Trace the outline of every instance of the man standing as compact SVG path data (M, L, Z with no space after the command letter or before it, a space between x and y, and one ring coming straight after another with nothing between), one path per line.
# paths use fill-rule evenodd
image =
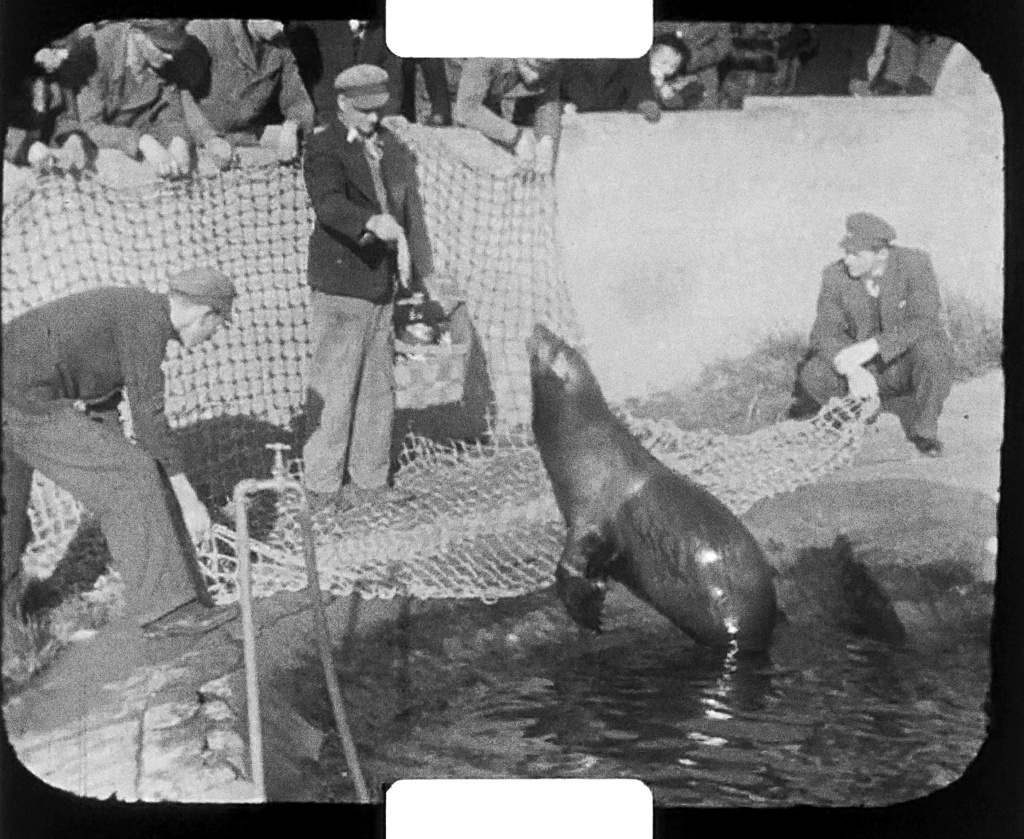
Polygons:
M305 153L304 176L316 219L309 246L309 281L311 288L311 335L314 351L308 372L307 408L313 430L304 448L305 482L312 506L318 510L337 500L341 508L387 496L394 402L392 302L398 281L422 284L432 272L431 252L416 182L414 158L393 134L379 125L379 113L389 100L387 73L381 67L364 64L345 69L335 80L338 112L325 130L311 137ZM344 496L339 494L346 469L352 482Z
M175 337L188 349L208 339L229 318L235 291L230 279L212 269L194 269L171 276L167 296L136 287L112 287L83 292L52 301L17 317L3 328L3 562L5 610L8 620L15 615L21 555L31 536L27 514L33 469L39 470L97 515L115 565L124 582L126 618L151 634L205 631L233 617L233 609L215 609L178 537L158 464L167 475L190 535L197 543L210 533L210 516L185 476L164 416L164 376L161 365L168 342ZM103 423L92 411L123 393L128 394L137 446L127 441L118 423Z
M869 213L859 212L847 217L847 234L840 243L846 256L825 268L815 321L810 338L812 354L800 371L799 380L807 394L820 405L847 391L857 397L912 395L914 412L909 424L909 438L923 455L938 457L943 449L938 437L938 418L951 388L952 348L939 318L940 296L929 256L922 251L891 244L897 233L887 222Z

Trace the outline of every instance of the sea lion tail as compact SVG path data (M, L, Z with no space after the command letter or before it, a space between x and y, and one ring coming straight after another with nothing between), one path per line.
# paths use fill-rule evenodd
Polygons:
M583 576L560 563L556 568L556 592L566 607L571 618L580 626L598 633L601 631L601 615L605 594L605 586Z

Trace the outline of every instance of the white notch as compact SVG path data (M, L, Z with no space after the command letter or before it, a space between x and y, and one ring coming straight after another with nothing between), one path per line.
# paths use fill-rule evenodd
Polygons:
M636 58L646 53L652 42L653 0L606 0L598 4L590 0L517 0L514 4L486 2L478 0L385 0L386 43L392 52L404 57L469 57Z

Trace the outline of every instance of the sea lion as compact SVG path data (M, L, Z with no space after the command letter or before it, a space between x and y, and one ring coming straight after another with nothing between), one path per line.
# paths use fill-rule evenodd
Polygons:
M582 626L598 632L607 577L622 583L702 645L758 652L768 647L777 612L773 573L756 541L737 517L707 490L658 461L609 410L595 377L580 354L543 325L536 325L528 342L533 398L532 429L569 534L556 569L556 588L571 617Z

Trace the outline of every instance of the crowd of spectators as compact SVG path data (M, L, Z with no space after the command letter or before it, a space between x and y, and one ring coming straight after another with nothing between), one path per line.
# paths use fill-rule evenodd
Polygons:
M563 115L599 111L630 112L656 123L664 111L740 108L749 96L819 94L868 96L929 94L953 42L949 39L899 27L851 27L781 23L656 22L651 51L639 59L481 59L400 58L386 47L382 21L313 20L309 21L136 19L88 23L35 51L32 72L18 79L7 107L5 163L75 171L95 167L98 156L116 162L118 155L149 164L164 178L225 168L239 161L239 149L256 148L281 161L296 161L306 140L336 117L335 77L350 66L372 64L387 71L389 98L386 112L429 125L472 127L515 155L522 167L544 172L553 169Z

